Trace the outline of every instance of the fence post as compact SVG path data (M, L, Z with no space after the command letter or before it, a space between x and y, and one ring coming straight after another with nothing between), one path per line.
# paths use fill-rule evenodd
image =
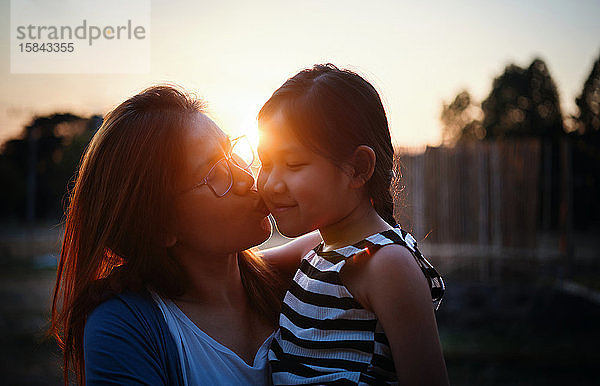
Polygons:
M415 237L420 238L425 236L424 207L424 153L418 154L413 157L412 169L411 172L413 175L412 181L413 185L410 190L412 192L413 200L413 211L415 231Z
M27 168L26 191L26 212L25 214L26 220L29 225L33 224L35 217L36 188L37 170L37 165L38 139L40 134L40 130L37 126L31 125L27 127L27 147L28 151L27 158Z
M478 243L481 251L485 246L486 255L480 257L480 280L483 281L487 280L489 275L490 251L489 245L490 239L490 215L489 211L490 199L489 170L489 143L485 142L481 142L476 145L478 159L477 166L478 170L477 177L479 198L478 217L479 221L478 228Z
M559 212L560 216L560 226L561 232L559 246L561 254L565 262L567 269L567 275L570 275L570 264L573 258L574 248L572 238L572 188L573 184L571 156L571 148L568 140L562 139L560 142L560 180L561 184L560 188L561 200Z
M542 227L543 231L548 232L551 228L552 220L551 222L552 201L551 197L552 191L552 143L547 140L543 140L543 167L542 165L543 174L542 184L543 188L542 200Z
M494 279L498 279L499 273L499 260L502 244L502 172L500 158L500 141L495 141L491 143L490 152L490 166L491 187L490 191L491 211L492 225L491 223L492 239L493 275Z

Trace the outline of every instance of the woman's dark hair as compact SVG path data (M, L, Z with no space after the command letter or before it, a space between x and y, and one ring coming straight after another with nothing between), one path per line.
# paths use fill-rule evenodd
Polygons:
M267 120L278 112L282 114L291 131L303 144L339 165L348 160L358 146L366 145L372 148L376 156L376 162L373 175L366 185L367 192L376 211L390 225L395 226L396 222L393 216L393 200L390 190L393 174L393 149L386 114L379 95L372 85L356 73L345 69L340 69L332 64L326 64L303 70L285 82L280 88L276 90L260 111L258 117L259 121Z
M162 296L172 298L182 295L188 287L189 279L177 260L171 256L165 242L168 231L175 220L172 205L175 194L175 171L183 170L184 134L196 115L203 112L203 103L174 87L166 85L151 87L125 101L108 114L83 155L67 211L65 231L52 302L50 334L57 339L64 352L64 380L68 384L69 372L73 368L79 384L84 384L83 332L86 320L90 312L105 299L127 290L139 291L150 288ZM280 293L275 276L262 260L248 250L239 254L238 262L244 286L252 304L273 323L277 319Z

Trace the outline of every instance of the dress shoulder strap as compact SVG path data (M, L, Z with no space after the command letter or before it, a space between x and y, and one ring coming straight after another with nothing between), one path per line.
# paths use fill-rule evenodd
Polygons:
M332 251L322 251L324 243L319 244L314 250L316 254L334 264L336 264L358 253L367 251L373 253L385 245L396 244L404 246L410 251L426 278L430 287L432 299L436 310L438 309L445 291L445 285L442 277L433 266L422 254L418 249L416 239L409 233L397 226L395 228L374 234L352 245L336 249Z

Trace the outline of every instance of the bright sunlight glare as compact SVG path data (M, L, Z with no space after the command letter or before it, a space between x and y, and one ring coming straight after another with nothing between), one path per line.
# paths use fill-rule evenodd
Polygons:
M240 116L238 123L232 130L228 130L231 138L234 138L242 136L246 136L246 141L242 141L250 146L236 146L235 151L240 156L248 163L252 162L254 159L252 166L256 166L258 163L257 149L259 141L259 136L257 122L255 113L248 113Z

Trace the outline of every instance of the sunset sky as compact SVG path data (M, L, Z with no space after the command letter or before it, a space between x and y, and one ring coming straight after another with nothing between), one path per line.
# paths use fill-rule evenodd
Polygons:
M10 32L10 0L0 0L0 51L0 142L15 135L36 115L67 111L84 115L105 113L129 96L152 84L169 81L178 84L204 98L208 103L211 116L226 131L235 136L244 132L255 138L255 117L259 109L275 89L296 72L315 63L329 62L357 71L374 84L384 101L395 143L403 146L437 145L441 139L439 118L442 102L451 100L461 89L466 89L480 102L491 90L493 78L501 74L508 63L526 66L537 56L545 60L559 90L564 115L575 113L574 101L600 52L600 1L428 1L418 2L390 1L283 1L271 0L246 2L224 1L175 1L157 0L151 2L151 72L146 74L63 74L59 75L29 74L24 75L10 74L9 36Z

